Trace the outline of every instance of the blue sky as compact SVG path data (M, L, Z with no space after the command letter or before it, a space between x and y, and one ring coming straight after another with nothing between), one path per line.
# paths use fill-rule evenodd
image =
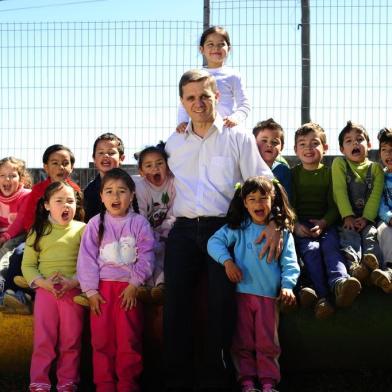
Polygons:
M160 0L54 0L4 0L0 2L0 22L7 22L76 21L125 20L202 20L203 0L172 0L168 1Z

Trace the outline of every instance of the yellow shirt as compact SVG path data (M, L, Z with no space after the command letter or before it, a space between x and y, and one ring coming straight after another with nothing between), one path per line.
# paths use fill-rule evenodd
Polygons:
M47 278L59 271L64 276L70 278L74 277L76 273L76 265L82 234L84 230L85 223L73 220L68 225L64 226L51 223L52 228L51 232L47 235L42 236L38 244L40 251L35 251L33 246L36 235L35 233L27 237L22 263L22 273L30 285L39 277Z

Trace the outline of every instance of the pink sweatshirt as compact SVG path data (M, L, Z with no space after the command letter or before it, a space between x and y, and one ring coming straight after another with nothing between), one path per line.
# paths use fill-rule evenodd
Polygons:
M155 243L154 236L149 223L142 215L130 212L124 217L113 217L106 211L104 219L104 232L101 244L98 246L98 232L100 221L100 215L94 216L88 223L82 237L77 264L77 275L82 290L89 297L97 293L100 280L127 282L136 286L144 284L151 277L154 266L154 255L153 251Z
M0 235L8 240L7 232L9 228L23 208L31 189L26 189L21 187L12 195L6 198L0 191Z

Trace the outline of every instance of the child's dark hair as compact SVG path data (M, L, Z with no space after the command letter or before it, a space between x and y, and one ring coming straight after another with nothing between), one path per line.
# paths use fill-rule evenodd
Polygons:
M8 162L16 167L16 171L17 171L20 178L20 182L22 183L24 188L30 189L32 186L32 180L29 172L27 171L25 161L22 160L14 157L13 156L9 156L4 158L0 160L0 168L6 163Z
M256 139L258 135L258 134L265 129L269 129L278 131L279 133L279 138L283 148L284 144L284 132L282 126L278 123L272 118L262 121L258 122L253 129L253 134Z
M133 180L129 174L120 168L114 168L105 173L102 179L100 190L100 194L102 194L104 187L106 183L112 180L122 180L129 190L134 194L132 202L132 208L135 213L139 213L139 208L135 192L135 184ZM106 210L104 203L100 203L102 204L100 215L100 220L98 234L98 241L100 246L103 237L104 231L104 218Z
M115 135L116 134L110 133L109 132L101 135L95 140L93 147L93 159L95 156L97 146L100 141L113 141L117 143L117 148L120 156L124 156L124 145L122 139Z
M200 40L200 47L204 46L205 42L210 34L217 33L221 35L223 37L229 48L231 47L231 44L229 35L225 28L224 28L220 26L212 26L208 28L202 33Z
M232 229L239 229L243 228L247 220L250 216L244 204L246 197L251 193L258 191L263 195L270 196L272 199L272 206L269 220L274 220L279 229L287 229L293 231L295 215L289 203L287 194L282 185L276 180L271 180L263 176L249 177L243 185L237 188L228 210L227 217L228 226Z
M151 153L155 153L160 154L167 164L168 159L168 155L165 150L165 142L161 141L155 146L149 146L145 148L141 151L134 154L134 159L138 161L138 168L141 169L145 156Z
M316 135L320 140L323 145L326 145L327 143L326 135L324 129L318 124L314 122L304 123L300 128L299 127L295 133L295 144L296 146L299 137L308 135L309 133L314 132Z
M379 132L377 137L379 141L379 151L381 151L381 148L382 144L388 144L392 146L392 129L390 128L386 128L386 127L382 129Z
M84 220L84 212L82 204L82 197L81 193L77 191L68 183L64 181L57 181L51 183L46 189L44 194L39 200L37 204L36 209L35 220L29 232L28 236L31 236L34 232L36 235L33 245L33 249L38 252L40 251L38 244L42 237L50 234L52 230L52 225L49 219L49 211L45 207L45 203L48 203L50 199L57 191L61 190L65 186L70 188L74 191L76 204L76 209L74 219L83 222Z
M70 161L72 166L74 166L75 161L75 157L72 151L67 147L63 145L59 144L55 144L50 146L45 150L45 151L43 155L43 163L46 164L48 163L49 159L51 154L55 153L55 152L64 150L68 152L70 156Z
M347 121L347 125L343 128L339 134L338 138L340 147L343 147L344 138L346 134L355 129L358 133L363 135L368 143L370 142L369 136L365 128L361 125L356 123L352 123L351 121Z

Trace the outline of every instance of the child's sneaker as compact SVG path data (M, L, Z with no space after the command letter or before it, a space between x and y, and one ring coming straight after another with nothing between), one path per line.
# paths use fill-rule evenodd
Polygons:
M28 289L29 288L30 288L25 278L22 276L16 275L13 280L16 285L22 288Z
M362 283L364 283L369 275L371 273L370 272L366 266L355 261L352 261L350 266L348 269L349 275L357 279Z
M301 288L298 295L299 297L299 301L301 306L305 308L310 308L314 306L318 299L317 295L314 289L313 289L309 287L305 287Z
M384 271L380 269L376 269L371 273L370 277L371 283L376 286L381 288L385 293L392 293L392 270L388 269Z
M28 315L32 314L32 310L31 297L29 294L26 294L20 290L15 291L8 289L4 295L4 304L6 308L5 311L7 313L12 313L24 315Z
M247 381L241 385L241 392L262 392L258 389L257 389L252 381Z
M152 303L151 289L149 287L143 286L141 286L137 288L136 294L136 298L142 302L145 303Z
M269 384L264 384L262 390L262 392L278 392L278 390L274 389L273 385Z
M75 303L85 307L90 307L88 299L86 295L86 294L83 293L79 295L73 297L73 300Z
M150 294L152 299L155 304L162 305L164 304L165 291L165 287L162 283L157 286L152 288Z
M332 305L324 298L320 298L316 304L314 309L315 315L316 318L321 320L322 319L326 319L333 315L334 311L335 311Z
M334 288L336 299L336 305L339 307L347 307L351 306L355 299L359 294L362 288L361 284L359 280L353 277L344 278L337 281Z
M375 271L374 270L379 268L379 264L378 260L376 256L372 254L364 254L362 263L371 271Z

